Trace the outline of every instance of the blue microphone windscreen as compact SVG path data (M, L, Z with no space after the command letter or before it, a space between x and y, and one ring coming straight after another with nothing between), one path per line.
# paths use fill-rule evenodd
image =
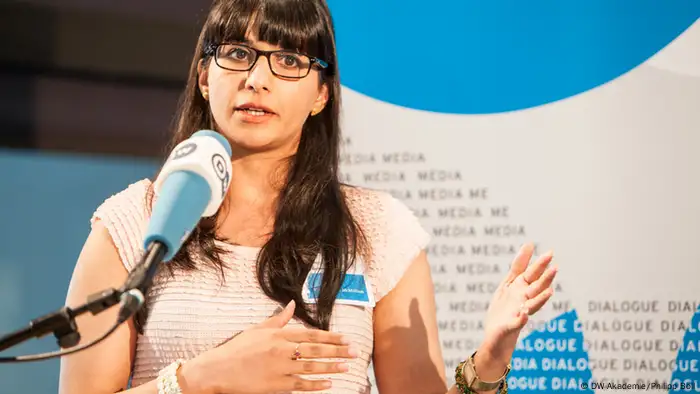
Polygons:
M168 176L164 181L159 192L144 239L144 248L148 247L153 241L158 241L164 244L167 249L163 262L172 259L179 249L186 238L199 221L211 198L211 190L207 182L202 176L190 171L176 171Z

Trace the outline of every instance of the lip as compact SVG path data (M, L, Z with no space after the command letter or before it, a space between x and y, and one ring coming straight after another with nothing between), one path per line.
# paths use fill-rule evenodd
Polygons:
M255 109L264 111L267 113L272 114L276 114L273 110L268 107L261 104L249 102L236 106L235 109L238 110Z
M252 103L246 103L235 107L234 114L238 120L246 124L263 124L267 122L277 115L273 111L265 106L260 104ZM264 114L258 115L253 115L245 110L254 109L265 111Z

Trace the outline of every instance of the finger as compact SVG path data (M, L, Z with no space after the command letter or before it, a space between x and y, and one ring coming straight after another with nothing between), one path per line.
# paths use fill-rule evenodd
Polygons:
M342 334L316 329L294 328L280 330L280 335L285 339L291 342L300 343L322 343L336 345L349 345L350 343L348 339Z
M556 275L558 267L555 264L546 270L544 274L540 276L537 280L531 283L528 287L526 291L526 295L528 299L536 298L536 296L550 287Z
M278 391L317 391L330 389L332 385L331 381L326 379L306 379L299 376L284 376L279 381L279 385L280 387Z
M530 284L537 280L545 271L548 265L551 261L554 254L550 251L538 258L536 262L528 267L523 274L524 279L526 283Z
M530 316L535 313L541 309L543 305L547 302L553 294L554 290L552 288L548 288L540 293L532 299L528 300L525 304L529 311Z
M512 319L510 324L507 326L511 330L521 330L526 324L529 318L528 308L524 306L517 312L516 317Z
M261 323L255 326L254 328L282 328L291 320L294 315L295 307L295 301L291 300L281 312L276 315L272 316Z
M298 348L294 348L300 352L299 358L350 358L350 359L358 357L358 352L352 346L344 345L321 344L311 343L301 343Z
M349 371L349 364L345 362L324 362L305 360L291 360L283 365L284 371L291 375L304 374L315 374L338 373L343 373Z
M534 249L534 245L531 243L526 243L521 247L512 264L504 283L509 283L511 282L526 269L532 256Z

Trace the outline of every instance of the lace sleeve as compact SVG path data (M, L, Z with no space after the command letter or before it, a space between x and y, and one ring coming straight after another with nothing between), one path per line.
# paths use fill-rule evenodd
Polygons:
M142 180L130 185L120 192L106 199L96 210L92 216L91 221L92 226L99 219L107 229L114 243L118 250L121 261L128 271L132 269L141 257L143 250L142 242L149 213L147 201L147 194L150 184L149 180Z

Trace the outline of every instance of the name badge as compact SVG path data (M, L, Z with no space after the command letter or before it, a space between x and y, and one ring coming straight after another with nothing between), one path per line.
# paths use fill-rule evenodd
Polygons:
M361 259L357 258L353 265L345 275L343 283L339 291L335 303L368 307L374 307L375 303L371 285L365 274L364 264ZM322 263L320 255L316 260L305 281L303 292L304 300L308 303L312 304L317 302L319 296L323 272Z

